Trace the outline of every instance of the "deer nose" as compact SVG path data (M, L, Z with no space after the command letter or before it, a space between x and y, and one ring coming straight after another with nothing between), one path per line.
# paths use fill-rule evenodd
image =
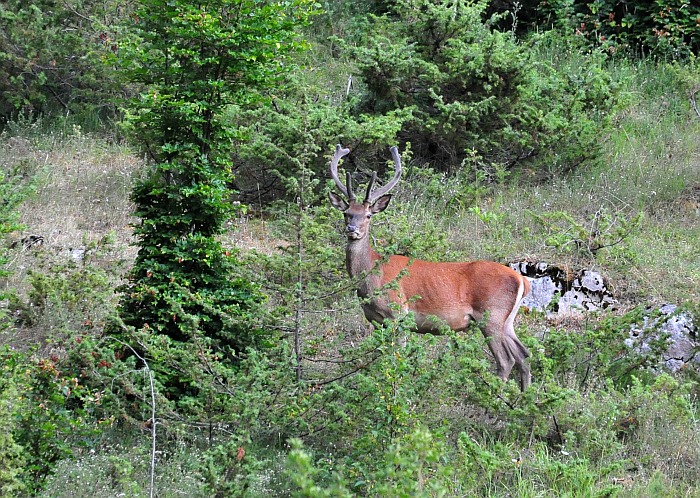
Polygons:
M348 224L346 227L346 231L349 232L356 232L358 227L352 224Z

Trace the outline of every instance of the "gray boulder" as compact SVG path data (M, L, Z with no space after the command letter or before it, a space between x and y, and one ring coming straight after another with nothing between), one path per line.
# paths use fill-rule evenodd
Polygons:
M629 337L625 342L627 346L636 351L643 354L652 352L652 343L661 340L665 340L666 346L662 354L663 367L674 372L691 365L700 366L700 343L698 339L698 332L690 312L678 312L677 306L668 304L658 309L658 316L645 316L642 323L631 328Z
M613 308L616 302L606 280L600 273L590 270L584 270L574 271L569 268L552 265L542 262L520 261L509 266L530 279L532 287L531 292L522 302L523 306L553 314L560 314L599 310Z

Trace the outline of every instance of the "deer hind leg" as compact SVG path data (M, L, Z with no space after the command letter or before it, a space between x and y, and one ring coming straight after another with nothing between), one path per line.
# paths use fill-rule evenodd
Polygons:
M524 346L515 333L512 321L506 321L504 332L504 339L510 355L511 355L520 374L520 386L522 391L524 391L529 387L531 380L530 366L528 360L530 354L527 348Z
M531 378L529 365L527 359L530 355L527 349L515 334L513 323L517 309L517 305L507 317L491 316L484 328L483 332L488 341L488 345L495 359L498 377L507 382L514 365L518 369L520 376L520 387L523 391L529 387Z
M516 360L512 353L508 343L508 339L503 333L502 327L495 326L490 322L483 330L484 336L486 337L489 348L493 355L496 363L498 377L504 381L507 381L514 365L516 364Z
M528 388L531 382L531 374L528 359L530 355L529 351L525 345L520 341L515 332L514 327L514 320L519 308L520 298L515 303L513 309L504 322L504 340L509 353L513 357L516 366L520 374L520 378L521 390L524 391Z

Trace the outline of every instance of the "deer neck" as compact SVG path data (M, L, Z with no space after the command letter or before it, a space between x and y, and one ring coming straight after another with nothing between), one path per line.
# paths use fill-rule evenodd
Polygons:
M348 240L346 251L346 268L351 278L355 278L364 276L364 278L359 284L358 291L362 297L368 296L379 284L379 275L371 273L380 258L379 254L372 248L369 242L369 236L359 240Z

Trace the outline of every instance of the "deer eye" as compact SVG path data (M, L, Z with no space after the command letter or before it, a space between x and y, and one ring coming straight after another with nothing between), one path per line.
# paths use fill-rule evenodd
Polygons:
M372 214L367 214L367 219L370 219L372 216Z

